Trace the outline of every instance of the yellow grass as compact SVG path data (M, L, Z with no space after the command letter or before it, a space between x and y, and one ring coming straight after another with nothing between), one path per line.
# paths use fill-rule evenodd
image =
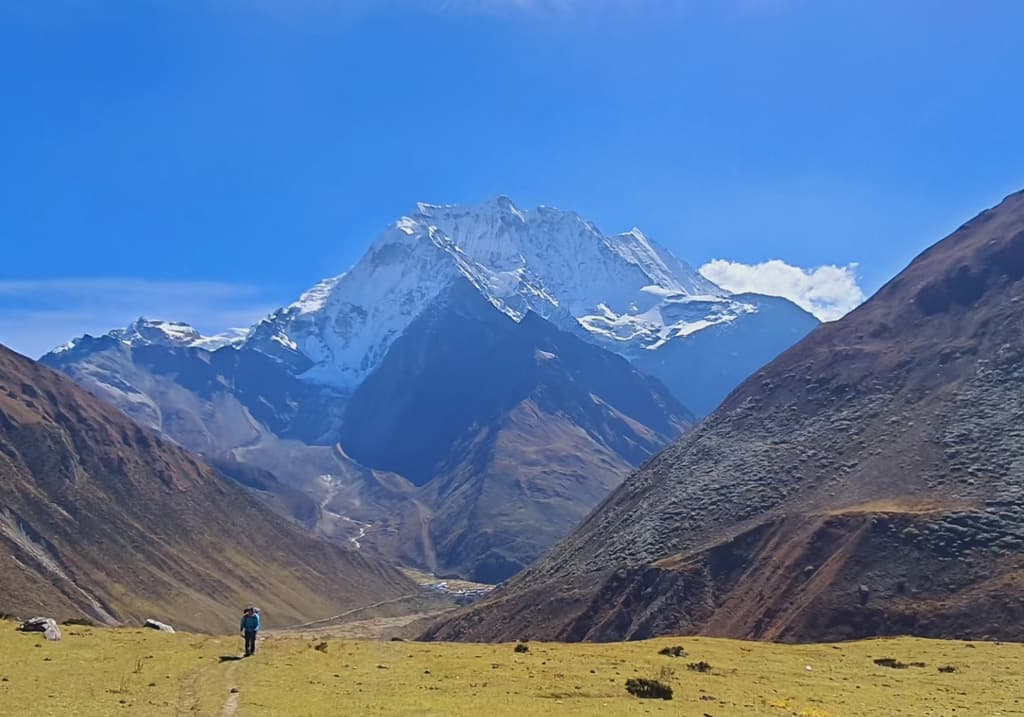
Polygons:
M46 643L41 636L16 633L13 623L0 622L0 714L5 715L271 715L618 715L641 714L728 717L755 715L814 717L973 716L1024 715L1024 645L895 639L831 645L789 646L710 639L672 638L621 644L530 644L528 654L515 654L512 645L470 645L340 640L327 640L325 652L314 648L321 640L275 635L262 642L256 658L221 662L219 658L238 655L240 639L142 631L65 627L62 643ZM626 679L637 675L670 681L676 693L672 701L635 699L623 689ZM885 657L927 665L898 669L876 666L872 660ZM673 658L657 655L659 648L678 644L685 646L688 657ZM702 660L712 664L711 673L690 672L686 664ZM955 673L939 673L938 666L954 665Z

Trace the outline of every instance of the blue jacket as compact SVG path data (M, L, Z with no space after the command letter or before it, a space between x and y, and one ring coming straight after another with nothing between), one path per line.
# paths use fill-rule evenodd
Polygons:
M243 615L240 626L240 630L244 632L258 632L260 628L260 617L257 613L252 615Z

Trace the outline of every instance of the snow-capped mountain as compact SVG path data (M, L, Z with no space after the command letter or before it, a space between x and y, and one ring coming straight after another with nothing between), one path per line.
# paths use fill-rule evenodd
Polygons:
M787 301L785 315L774 312L770 327L759 324L760 302L729 294L635 228L620 235L606 235L579 214L545 206L523 211L505 196L472 206L419 204L414 212L391 223L352 270L317 284L292 304L275 312L254 327L244 345L278 358L306 380L352 391L380 364L392 343L443 290L464 277L491 303L518 322L531 310L559 327L585 337L656 371L686 404L686 391L674 390L681 382L702 380L700 375L679 379L669 362L650 362L651 353L716 326L720 332L755 322L761 335L779 335L780 340L745 347L742 374L713 366L714 385L704 387L697 413L707 412L752 369L764 364L817 325L811 315Z
M529 210L520 209L505 196L472 206L421 204L388 227L351 271L320 282L291 305L274 313L254 327L244 345L279 358L308 380L347 390L355 389L381 362L392 344L435 297L462 276L497 308L518 321L530 311L633 360L708 328L732 325L759 313L758 302L735 298L636 229L610 236L576 213L543 206ZM817 325L813 317L793 305L789 321L800 328L787 327L785 345L749 349L756 368ZM719 399L746 375L724 377L715 395Z
M503 196L472 207L421 205L386 228L352 270L321 282L246 332L206 337L187 324L142 319L97 338L85 336L41 358L134 418L204 456L285 514L326 535L432 570L499 581L527 564L563 535L631 471L714 407L741 381L818 325L814 318L785 299L727 293L637 230L609 236L575 213L544 207L523 211Z
M140 317L126 327L108 332L106 336L132 347L157 345L164 346L190 348L200 348L211 352L226 346L240 346L248 336L249 330L240 328L230 329L212 336L205 336L193 327L183 322L155 320ZM84 340L91 337L87 335L75 339L55 349L53 353L57 354L73 350Z

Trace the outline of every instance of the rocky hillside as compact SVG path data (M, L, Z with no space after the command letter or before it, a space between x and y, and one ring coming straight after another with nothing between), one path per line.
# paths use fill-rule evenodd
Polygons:
M331 615L347 609L414 592L414 585L401 573L355 553L316 539L267 509L200 460L92 396L56 372L0 347L0 612L25 615L40 613L62 618L82 616L111 623L154 616L195 630L232 630L241 604L257 602L278 626Z
M837 323L825 325L742 384L711 417L636 473L545 559L488 600L427 632L430 638L490 640L522 637L600 641L678 632L801 641L901 633L954 637L1024 639L1024 446L1024 192L983 213L922 254L864 305Z

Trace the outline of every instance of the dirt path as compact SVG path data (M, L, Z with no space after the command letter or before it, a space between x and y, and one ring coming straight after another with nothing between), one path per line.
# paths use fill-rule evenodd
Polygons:
M180 677L178 698L176 706L176 714L180 716L196 714L200 709L200 683L205 683L207 679L215 679L219 673L223 676L224 689L228 694L221 711L221 717L233 717L238 709L241 695L237 690L236 672L238 667L238 660L243 658L232 657L221 657L219 661L212 661L208 664L192 669ZM205 714L209 711L209 705L204 705L202 710ZM229 663L225 669L225 662Z
M281 628L274 632L285 631L293 631L331 623L360 612L382 606L397 603L417 597L419 593L415 592L395 598L355 608L333 616L309 622Z
M225 673L225 684L229 694L223 706L221 713L221 717L233 717L238 708L240 697L237 686L235 683L235 674L238 663L232 662Z
M382 640L387 641L395 637L411 639L422 632L426 623L452 611L455 608L443 608L435 610L430 610L394 617L381 617L351 620L336 624L304 629L296 629L274 632L273 638L325 639L374 640ZM422 630L413 626L423 626Z
M195 669L182 676L179 687L179 695L176 709L177 715L183 715L192 714L198 705L198 695L196 689L196 683L199 675L200 669Z

